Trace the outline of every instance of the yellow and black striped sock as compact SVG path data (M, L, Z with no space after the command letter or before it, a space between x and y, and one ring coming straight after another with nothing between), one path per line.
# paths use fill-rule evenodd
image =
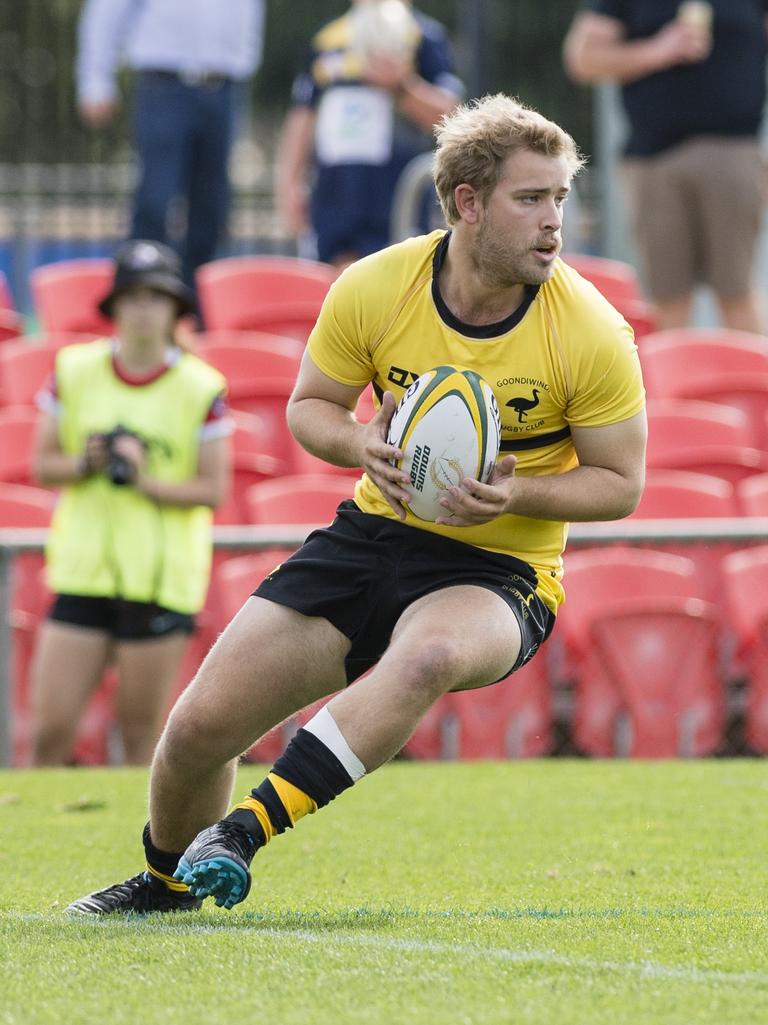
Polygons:
M299 819L326 805L356 781L337 756L323 741L306 729L300 729L264 781L243 801L236 806L227 818L241 823L256 839L257 847L263 846L275 836L294 826Z

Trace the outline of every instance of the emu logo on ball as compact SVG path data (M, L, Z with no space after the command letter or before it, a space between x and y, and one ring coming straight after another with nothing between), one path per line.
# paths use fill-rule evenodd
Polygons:
M438 501L448 488L458 485L467 477L485 481L489 478L498 457L500 438L500 416L494 393L488 384L476 372L458 366L446 365L434 368L421 375L409 388L398 404L392 419L387 441L403 451L404 457L398 464L410 477L411 500L408 509L419 518L433 523L444 510Z

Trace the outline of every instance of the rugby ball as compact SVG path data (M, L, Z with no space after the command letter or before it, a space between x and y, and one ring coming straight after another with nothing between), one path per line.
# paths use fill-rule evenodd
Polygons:
M433 522L446 510L438 502L450 487L459 485L467 477L482 481L488 481L498 457L500 440L500 416L493 390L476 372L456 366L447 365L434 368L419 376L402 397L391 419L387 441L404 453L403 459L393 462L409 474L411 498L407 508L418 518Z

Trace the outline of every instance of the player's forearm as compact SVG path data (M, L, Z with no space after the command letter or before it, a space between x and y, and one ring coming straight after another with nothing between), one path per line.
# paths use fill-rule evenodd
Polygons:
M164 481L140 474L135 488L159 504L183 507L206 506L214 509L224 501L228 489L227 482L205 477L198 477L183 481Z
M362 466L361 433L362 429L353 412L336 403L316 398L306 398L289 404L287 413L289 428L298 442L310 453L334 465L345 467Z
M36 481L43 486L60 486L74 483L84 479L88 472L83 456L75 456L60 452L48 452L37 457L34 467L34 476Z
M627 478L614 471L600 467L582 466L558 475L530 476L515 476L507 511L514 514L533 518L569 522L583 522L622 519L634 511L642 494L643 478L641 473Z
M597 43L582 42L566 43L564 51L564 61L567 72L574 81L585 84L590 84L602 81L630 82L642 78L659 70L664 66L655 37L632 41L601 41Z
M433 85L417 75L404 79L397 96L399 111L412 122L424 130L430 131L444 114L449 113L459 102L454 95L446 90Z

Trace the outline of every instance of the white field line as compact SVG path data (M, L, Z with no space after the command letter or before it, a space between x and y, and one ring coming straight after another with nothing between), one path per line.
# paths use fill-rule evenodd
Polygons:
M206 923L179 923L173 921L172 932L186 935L202 935L226 932L249 933L274 940L316 943L326 947L367 947L372 949L397 951L405 954L446 955L466 960L493 960L510 964L536 964L589 971L636 975L647 979L679 981L703 984L768 984L768 971L734 971L662 964L650 961L638 962L624 962L562 955L550 950L527 950L493 946L390 937L356 932L346 933L334 931L250 926L237 923L217 925ZM9 911L2 915L30 922L37 921L52 924L55 914L30 913ZM126 918L122 925L136 925L151 932L153 923ZM117 924L109 918L93 918L92 923L99 928ZM76 919L78 925L88 918ZM62 916L61 922L73 921Z

